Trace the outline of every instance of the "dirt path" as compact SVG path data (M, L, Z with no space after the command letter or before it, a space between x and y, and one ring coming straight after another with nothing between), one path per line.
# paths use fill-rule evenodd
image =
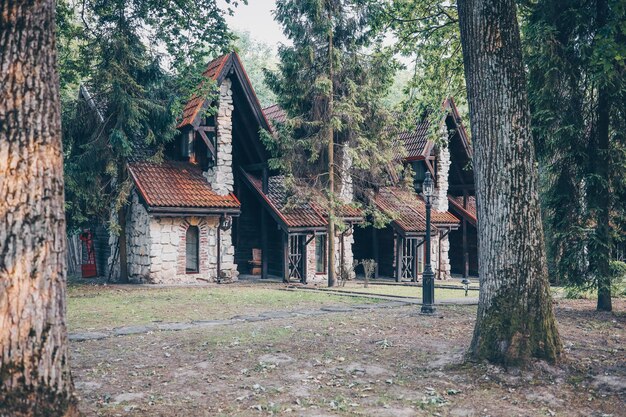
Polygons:
M87 415L198 416L419 416L423 415L462 416L624 416L626 396L626 301L616 299L616 314L596 313L590 301L560 301L556 310L568 360L556 367L538 363L527 370L505 370L485 364L463 364L464 350L470 341L475 312L473 306L441 307L443 318L418 316L418 306L330 313L312 316L290 317L176 331L163 331L72 343L73 373L83 409Z

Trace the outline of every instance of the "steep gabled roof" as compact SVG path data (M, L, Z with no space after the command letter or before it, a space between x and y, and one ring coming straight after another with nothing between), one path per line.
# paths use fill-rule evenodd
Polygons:
M326 228L327 224L327 212L313 201L306 201L295 205L288 205L287 189L284 182L285 180L283 176L279 175L268 177L267 192L263 192L262 179L242 169L243 177L256 194L271 212L273 217L287 229L295 228L302 229L322 230ZM363 220L363 213L358 209L349 205L345 205L339 209L338 216L343 218L346 221L358 222Z
M164 207L172 208L219 209L238 210L240 206L239 200L232 194L221 196L215 193L202 173L201 168L188 162L172 161L165 161L161 163L145 162L132 162L128 164L128 169L131 176L141 197L149 208Z
M373 196L373 201L377 208L387 215L392 218L392 225L403 234L416 234L420 235L426 233L426 207L424 199L412 190L408 190L396 187L383 187ZM431 213L431 218L434 231L437 226L457 227L460 222L456 217L449 212L438 212L433 210Z
M263 109L264 114L270 123L276 123L274 122L283 123L287 120L287 113L277 104L275 104L270 106Z
M463 217L468 221L474 226L477 226L477 221L476 200L474 196L467 196L467 203L464 207L464 196L453 196L449 195L448 199L451 204L450 206L452 210L456 212L459 216Z
M205 78L214 82L218 85L230 74L234 74L238 79L260 127L269 131L271 128L261 108L260 104L246 72L236 52L231 52L215 59L208 64L206 70L202 73ZM201 115L201 110L208 106L207 99L203 97L193 96L188 102L184 108L181 122L176 127L180 129L189 126L195 126L199 123L199 119Z

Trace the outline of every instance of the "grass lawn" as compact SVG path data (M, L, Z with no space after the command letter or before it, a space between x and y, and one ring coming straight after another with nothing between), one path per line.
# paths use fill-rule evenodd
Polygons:
M372 294L385 295L416 298L421 299L422 295L422 288L416 286L394 285L382 285L370 284L366 289L363 283L359 282L356 283L350 282L344 287L337 287L332 289L332 290ZM435 299L438 300L461 298L465 298L465 293L463 289L435 288ZM478 291L469 291L468 296L470 298L478 298Z
M315 292L293 291L282 291L280 285L236 285L189 288L152 288L127 286L71 285L68 289L68 326L70 331L93 329L102 329L128 325L145 324L157 321L170 322L179 322L197 320L225 319L238 315L280 310L320 307L326 305L336 305L372 302L377 301Z

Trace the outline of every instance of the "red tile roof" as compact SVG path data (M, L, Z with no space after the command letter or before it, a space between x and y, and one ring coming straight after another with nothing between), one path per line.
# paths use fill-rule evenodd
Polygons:
M189 101L184 108L182 121L176 126L179 128L192 124L203 105L205 101L205 97L199 97L194 95ZM232 53L230 53L219 57L208 63L207 68L202 75L208 79L213 81L217 81L224 67Z
M463 203L464 198L461 196L450 196L449 194L448 199L452 206L458 210L460 214L466 216L469 221L476 225L477 221L477 217L476 202L475 196L468 196L467 201L466 208Z
M287 119L287 113L277 104L275 104L270 106L263 109L263 112L270 123L278 122L279 123L284 123Z
M399 134L400 143L403 143L406 151L404 158L410 160L417 159L425 155L429 141L428 138L428 130L430 126L430 120L426 118L426 120L418 124L414 131L406 131Z
M200 208L239 208L240 204L236 197L232 194L221 196L215 193L206 179L202 174L202 170L197 166L187 162L165 161L160 164L149 162L133 162L128 165L131 176L139 192L149 207L177 207Z
M262 179L244 171L244 175L257 192L266 202L280 219L284 222L287 227L292 227L305 228L309 227L314 228L325 227L327 224L327 212L314 202L310 201L294 204L288 204L288 198L283 176L273 176L268 178L268 193L262 193ZM358 220L362 219L363 215L360 210L349 205L344 205L340 210L339 216L345 219Z
M374 196L374 203L379 209L392 218L394 223L400 228L406 232L413 233L425 233L426 229L426 208L424 200L417 194L411 190L407 190L395 187L386 187L380 189L378 193ZM459 221L455 216L448 212L439 212L432 210L431 216L433 227L439 225L457 225Z

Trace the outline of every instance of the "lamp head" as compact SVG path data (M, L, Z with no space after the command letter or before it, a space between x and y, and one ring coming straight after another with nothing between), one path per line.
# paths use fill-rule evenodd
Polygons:
M424 181L423 182L423 193L425 197L431 197L434 193L434 182L430 173L431 172L426 172Z

